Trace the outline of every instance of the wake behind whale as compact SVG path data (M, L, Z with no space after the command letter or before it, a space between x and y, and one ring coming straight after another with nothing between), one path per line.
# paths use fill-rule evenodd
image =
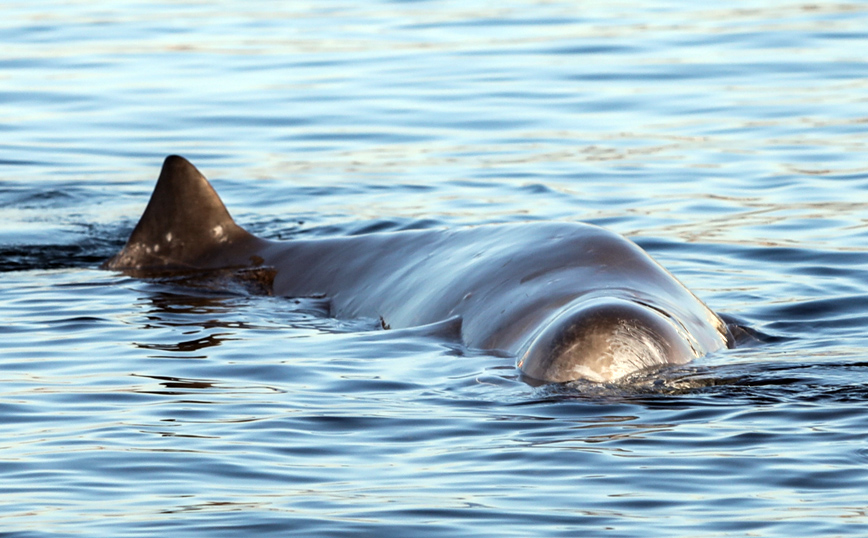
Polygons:
M481 226L442 230L422 230L279 242L257 238L237 225L206 178L182 156L168 156L146 210L122 250L102 266L140 276L226 269L245 275L272 294L289 297L326 297L333 316L341 318L379 317L385 327L404 328L451 320L459 321L461 338L467 347L505 352L516 357L518 368L530 379L545 382L564 382L579 379L613 382L639 370L671 364L681 364L726 346L731 341L725 322L630 240L596 226L573 223L529 223Z

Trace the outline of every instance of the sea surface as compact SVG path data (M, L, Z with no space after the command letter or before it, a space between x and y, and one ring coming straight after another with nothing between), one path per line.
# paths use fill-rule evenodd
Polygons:
M868 58L868 1L574 2L555 0L480 1L142 2L73 0L0 3L0 537L282 536L606 537L827 537L868 535ZM98 266L121 247L139 217L167 154L184 154L211 179L237 221L258 236L285 239L550 220L594 223L619 232L642 246L715 310L754 330L757 342L622 383L531 386L520 379L512 357L466 348L453 339L423 330L383 330L377 319L331 319L309 301L131 278Z

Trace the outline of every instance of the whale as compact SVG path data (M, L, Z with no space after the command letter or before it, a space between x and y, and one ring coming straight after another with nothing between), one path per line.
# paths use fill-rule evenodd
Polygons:
M521 378L533 383L620 382L639 372L683 364L734 344L727 323L636 244L616 233L594 225L572 222L531 222L399 231L277 241L257 237L236 224L210 182L185 157L167 156L147 206L122 249L101 267L143 278L177 275L229 274L255 283L259 291L287 298L318 297L328 302L327 315L344 319L369 318L379 321L383 329L411 328L447 322L457 327L456 334L466 348L501 353L514 358Z

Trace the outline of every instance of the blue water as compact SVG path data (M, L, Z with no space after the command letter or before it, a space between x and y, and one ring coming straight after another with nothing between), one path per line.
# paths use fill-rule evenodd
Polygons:
M868 114L868 3L768 1L575 3L555 1L365 2L320 1L284 3L0 2L0 509L1 536L543 536L865 536L868 532L868 332ZM713 308L764 334L761 344L718 353L627 385L530 386L519 380L511 358L465 348L448 337L419 330L382 331L377 320L331 320L312 302L138 280L97 268L123 244L146 202L165 154L189 157L213 182L239 223L261 236L280 239L533 220L583 221L604 225L638 242Z

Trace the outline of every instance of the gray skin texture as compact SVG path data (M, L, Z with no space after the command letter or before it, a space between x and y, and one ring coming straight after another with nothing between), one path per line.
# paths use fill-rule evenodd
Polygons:
M580 379L603 382L616 381L637 371L669 364L682 364L728 345L726 324L645 252L625 238L596 226L572 223L527 223L382 233L355 236L275 242L257 238L236 225L206 178L183 157L167 157L151 200L124 248L103 267L145 277L192 271L256 268L269 270L268 291L286 297L327 297L331 315L340 318L381 318L384 327L405 328L450 321L460 324L461 341L470 348L501 351L516 357L517 365L529 381L564 382Z

